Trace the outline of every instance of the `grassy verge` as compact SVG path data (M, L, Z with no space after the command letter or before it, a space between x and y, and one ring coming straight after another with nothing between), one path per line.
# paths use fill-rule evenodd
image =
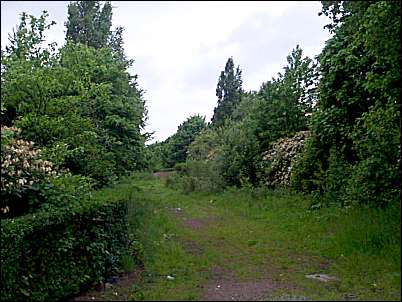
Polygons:
M334 208L311 211L307 210L310 201L307 197L287 192L246 189L232 189L219 194L197 193L184 194L168 188L159 180L143 176L127 180L127 189L134 191L129 210L130 232L138 243L136 252L142 257L144 270L139 281L126 288L130 300L200 300L208 283L213 279L213 272L216 267L236 280L255 280L268 277L276 282L289 286L275 288L269 299L300 296L313 300L400 300L400 205L383 210L362 208L356 209L344 209ZM326 283L305 278L305 274L322 273L337 277L339 281ZM197 228L187 225L185 218L199 223Z

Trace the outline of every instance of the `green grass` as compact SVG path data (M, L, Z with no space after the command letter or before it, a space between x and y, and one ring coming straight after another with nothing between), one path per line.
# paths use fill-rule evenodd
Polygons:
M284 191L270 191L259 189L231 189L219 194L194 192L186 194L167 188L161 181L144 176L128 179L119 188L119 195L128 190L132 196L129 210L131 234L141 245L144 272L141 281L129 289L132 300L199 300L210 275L211 268L217 265L232 273L236 280L248 280L266 276L281 282L294 285L292 291L279 289L269 298L274 299L283 295L292 296L304 296L314 300L345 300L346 295L353 295L356 300L400 300L400 205L383 210L363 208L353 209L327 208L312 211L308 211L309 197ZM170 209L179 207L186 217L209 222L195 231L185 225L171 213ZM305 274L324 273L339 278L339 282L325 283L305 278ZM169 280L167 276L172 276L175 280Z

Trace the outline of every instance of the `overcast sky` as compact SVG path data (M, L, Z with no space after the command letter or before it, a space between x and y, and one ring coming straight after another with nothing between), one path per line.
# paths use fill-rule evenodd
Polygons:
M219 75L229 57L233 57L234 63L242 69L243 86L244 90L258 90L262 82L269 80L286 66L286 57L298 43L305 53L312 58L319 54L330 35L323 27L329 21L323 16L317 16L322 7L319 1L286 2L260 1L255 2L247 1L199 2L165 1L161 2L143 1L112 1L113 8L113 27L122 25L125 29L123 37L125 50L128 57L135 60L130 72L138 75L139 86L146 91L145 96L148 111L147 132L155 132L153 141L162 141L175 132L180 124L191 115L200 114L210 121L217 102L215 91ZM19 22L19 15L24 11L38 17L44 9L49 12L49 19L57 22L46 36L49 42L57 42L59 47L64 44L65 30L64 22L67 18L67 6L70 1L1 1L1 45L3 50L8 40L8 35Z

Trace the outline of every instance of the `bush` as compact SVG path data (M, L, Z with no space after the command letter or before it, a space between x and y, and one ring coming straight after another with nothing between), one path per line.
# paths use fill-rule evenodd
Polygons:
M269 186L290 186L290 178L293 162L298 153L302 150L305 141L309 135L309 131L301 131L290 137L282 138L272 143L270 149L263 153L263 158L262 165L264 169L263 174L264 182Z
M224 180L220 173L220 171L217 167L215 161L189 160L184 163L176 164L175 169L176 173L168 177L165 185L177 190L180 190L185 193L196 191L207 192L217 192L222 190L225 185Z
M368 204L372 206L384 206L389 203L400 201L401 176L400 163L401 156L400 123L400 112L397 104L390 103L382 107L373 107L359 119L352 135L355 149L359 158L359 162L354 167L346 192L346 197L349 203Z
M238 123L227 123L224 133L223 143L215 159L218 167L225 181L228 186L239 186L246 181L256 185L258 180L259 168L259 164L261 160L260 147L257 138L253 132L253 124L251 120L244 120Z
M325 144L318 134L313 134L306 142L303 152L298 155L291 175L292 187L299 191L311 192L318 197L317 202L327 204L331 203L343 206L362 204L381 207L400 200L400 181L401 177L400 170L400 115L396 104L389 103L385 105L373 106L357 120L353 130L349 135L351 139L353 151L356 155L352 162L350 158L350 152L345 152L345 147Z
M34 148L34 142L24 140L19 138L20 128L1 126L1 180L0 184L1 194L1 214L6 214L10 212L11 215L21 214L29 210L31 195L35 195L35 187L43 183L49 182L53 179L61 176L67 172L55 169L52 162L43 159L40 149Z
M105 201L101 199L84 201L80 204L75 204L23 216L13 219L2 219L1 224L1 300L5 301L26 300L35 300L39 301L58 300L69 295L77 294L83 285L101 281L108 274L117 271L123 256L127 253L128 243L127 200Z

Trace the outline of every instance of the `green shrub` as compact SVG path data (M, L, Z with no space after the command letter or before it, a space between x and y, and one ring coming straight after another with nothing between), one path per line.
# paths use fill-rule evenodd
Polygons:
M81 204L75 204L23 216L13 219L2 219L1 224L1 300L5 301L26 300L35 300L39 301L58 300L69 295L77 294L83 285L99 282L108 274L115 272L119 269L122 256L127 253L128 245L127 200L122 199L107 202L101 199L83 201Z
M127 272L132 272L134 268L135 264L135 260L132 255L127 254L123 254L121 258L121 266L124 272L129 273Z
M37 188L42 184L51 182L56 178L68 175L65 171L55 168L52 162L44 160L40 149L34 147L34 142L21 139L20 135L20 128L1 126L1 167L2 165L0 186L1 192L0 215L10 215L12 216L24 214L32 208L30 204L33 196L36 195Z
M384 106L373 107L359 118L352 136L355 149L359 158L359 162L354 167L346 192L346 197L349 203L368 204L374 206L384 206L389 203L400 201L401 172L400 167L401 152L400 127L400 112L397 104L389 103Z
M59 166L48 160L43 160L47 157L43 155L42 150L35 147L33 142L21 139L20 134L20 128L2 126L1 131L1 139L2 145L1 162L2 166L1 173L1 182L0 187L1 191L0 214L0 218L10 218L36 212L52 206L61 207L73 203L78 203L83 199L89 198L94 182L92 178L79 175L73 175L65 170L61 170Z
M294 170L293 184L296 189L307 191L341 205L363 204L378 207L383 207L395 201L399 203L401 179L400 166L400 121L400 84L401 80L400 65L401 59L400 32L401 11L400 2L394 1L352 2L347 0L341 3L323 1L323 14L333 17L333 23L326 26L335 33L327 42L319 57L320 65L319 101L311 117L310 129L313 135ZM335 147L339 155L332 154Z
M169 176L166 182L166 186L187 193L195 191L208 192L217 192L222 190L225 186L223 177L222 177L218 168L214 160L188 160L187 162L178 164L175 167L176 173Z
M184 162L180 162L182 163L176 163L174 167L174 171L176 171L180 174L186 174L187 172L187 164Z
M48 209L53 206L60 207L79 203L83 200L90 198L92 193L94 181L89 177L77 175L64 175L59 177L51 179L46 183L38 184L35 189L37 190L36 198L30 198L30 207L35 210L43 210Z
M325 173L325 178L323 190L322 194L319 199L324 203L336 205L337 204L343 206L345 205L345 191L348 185L348 181L352 168L352 167L346 160L338 150L334 147L330 149L329 166Z

